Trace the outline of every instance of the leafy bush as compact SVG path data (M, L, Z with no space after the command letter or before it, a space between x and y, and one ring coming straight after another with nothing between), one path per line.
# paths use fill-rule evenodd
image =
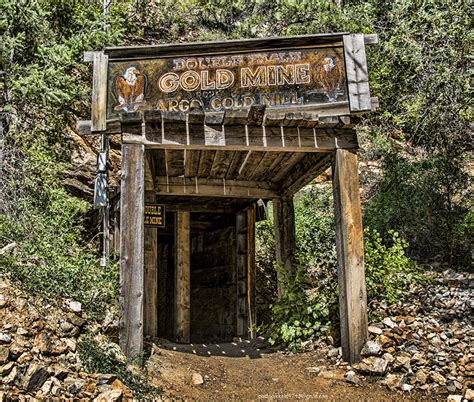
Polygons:
M283 294L271 305L272 321L269 327L269 331L270 335L268 339L270 344L283 343L293 350L299 350L303 341L313 338L327 331L337 318L337 301L336 282L334 280L325 287L322 287L312 293L308 293L308 279L303 265L296 266L296 275L292 278L286 277ZM284 278L284 271L281 276Z
M322 334L335 325L338 320L338 299L334 220L332 209L331 185L317 185L305 190L295 196L295 215L297 239L296 273L294 277L290 277L278 266L274 267L284 279L285 292L271 304L271 322L266 329L269 334L269 340L272 344L283 343L295 350L301 347L301 342ZM419 266L406 255L408 244L394 231L390 231L390 244L384 243L380 234L375 230L368 228L365 231L364 253L366 261L366 281L369 300L385 300L392 303L402 300L412 284L420 282L425 278ZM262 235L266 240L271 236L270 225L260 225L257 234L257 239ZM256 244L273 244L267 240ZM269 249L263 248L265 255L269 253ZM257 256L261 250L257 246Z
M127 363L119 354L115 349L110 347L110 344L104 346L97 341L91 338L85 338L79 342L78 347L79 354L82 364L87 371L93 373L104 373L116 375L125 385L133 391L135 398L153 398L161 394L161 389L150 385L148 381L142 377L130 371L127 367Z
M364 216L365 224L379 231L386 241L390 241L389 229L395 229L410 243L410 253L420 261L430 263L433 259L440 260L462 267L470 267L472 243L472 228L469 224L469 201L470 195L469 176L463 166L463 162L455 159L451 160L438 156L429 156L417 153L413 148L407 147L404 152L386 140L381 142L379 134L376 147L380 156L383 175L374 185L375 192L365 205Z
M391 242L390 246L383 244L381 235L374 229L366 228L364 232L364 250L367 291L368 299L386 300L390 303L394 303L403 298L403 293L409 290L410 286L415 283L422 281L424 277L420 268L415 261L411 260L406 254L408 243L400 237L396 231L390 229Z

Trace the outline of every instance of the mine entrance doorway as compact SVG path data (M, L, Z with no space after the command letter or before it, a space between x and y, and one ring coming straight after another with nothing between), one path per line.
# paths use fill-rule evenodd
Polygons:
M250 310L254 310L253 302L255 293L253 277L248 275L248 268L253 269L253 263L247 259L248 242L253 240L255 219L248 219L249 216L257 216L254 200L221 200L221 212L208 212L196 205L192 208L198 212L189 212L189 275L183 279L180 275L178 264L179 243L188 235L178 232L178 211L165 213L166 226L162 228L145 228L145 261L144 330L145 338L151 340L159 336L172 341L187 342L217 342L230 341L237 336L248 336L249 321L256 316L249 317L249 299L252 304ZM180 294L184 291L189 293L189 303L179 303ZM172 204L164 204L165 209L175 209L179 203L174 199ZM188 325L188 337L179 333L182 325ZM181 322L189 320L189 324Z

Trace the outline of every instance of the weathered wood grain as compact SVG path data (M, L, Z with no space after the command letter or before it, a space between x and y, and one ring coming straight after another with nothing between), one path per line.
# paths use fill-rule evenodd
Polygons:
M285 279L293 277L295 272L294 261L294 254L296 247L295 220L293 200L293 196L285 196L272 200L273 208L275 242L276 260L280 268L284 272L277 272L278 286L278 294L283 295Z
M92 132L92 125L91 120L78 120L76 123L76 130L80 135L84 135L97 134ZM111 135L120 134L122 133L122 129L120 121L116 120L106 120L106 126L105 133Z
M317 177L329 167L331 166L331 160L332 156L329 152L328 154L308 154L304 156L304 158L299 161L278 184L279 189L282 196L294 194Z
M230 164L233 158L235 151L222 151L218 150L216 152L212 167L210 173L210 177L215 178L224 178L226 174Z
M184 211L178 211L176 214L177 219L176 228L176 280L175 293L175 336L176 342L183 343L190 343L190 307L191 309L190 291L190 212Z
M288 173L300 160L304 158L306 154L302 153L294 153L289 155L291 156L286 160L284 165L282 167L278 173L275 173L271 180L274 182L280 182Z
M120 324L120 345L122 350L127 357L135 357L143 352L143 308L144 286L144 256L143 252L144 242L144 145L138 145L122 144L121 204L120 209L121 216L120 223L120 296L121 319Z
M220 130L204 125L205 138L198 141L194 139L191 132L189 142L183 130L173 137L174 141L164 140L166 133L160 136L123 134L123 143L132 143L143 144L150 149L184 149L209 151L221 149L228 151L274 151L297 152L323 152L332 151L339 148L358 149L358 143L355 130L351 128L339 128L341 121L336 117L326 123L321 122L314 128L301 127L269 126L262 127L256 126L218 126Z
M184 153L185 159L184 176L187 177L195 177L197 176L201 151L197 150L185 150Z
M337 150L333 166L333 181L334 207L336 227L336 240L338 264L339 306L341 326L341 337L343 358L351 364L360 360L360 352L367 339L367 302L363 247L363 234L359 187L357 154L347 150Z
M360 34L353 34L343 36L346 67L346 71L350 108L351 112L356 112L371 111L371 99L369 87L369 82L364 40L364 35Z
M255 232L256 214L255 203L247 209L247 298L248 320L248 336L252 339L256 337L256 314L255 291L256 270L255 259Z
M167 175L172 177L176 177L183 176L185 172L185 167L184 154L185 150L173 150L167 149L169 150L165 150Z
M216 155L216 151L214 150L203 150L205 151L201 151L198 169L197 177L203 178L208 177L211 171L215 155Z
M257 199L268 199L273 198L278 195L278 190L275 185L267 182L262 182L242 180L213 179L207 178L168 177L163 176L156 177L155 190L158 195L175 196L219 197L227 197Z
M294 48L310 46L340 46L342 43L342 36L348 33L338 33L322 34L267 38L228 40L220 42L200 42L165 44L160 45L142 46L106 47L105 51L111 59L116 60L128 59L132 58L135 59L166 56L167 57L173 57L189 55L196 55L196 53L203 53L207 54L228 52L233 53L237 51L252 51L266 49L272 49Z
M144 305L144 337L153 338L158 336L158 245L158 233L157 228L144 226L144 297L143 301ZM145 203L156 203L156 198L154 190L154 175L153 175L149 155L145 155Z
M94 52L93 59L93 80L92 89L91 122L91 132L100 132L105 131L107 127L106 120L107 96L107 82L108 56L103 52Z
M237 179L240 180L247 180L250 178L264 156L264 152L252 152L252 151L248 153L247 159L246 157L239 168Z
M249 177L250 180L259 180L270 168L279 154L275 152L266 152L263 157L254 171Z
M247 226L248 222L247 217L247 212L245 209L240 211L236 215L236 260L237 282L236 293L237 291L237 336L248 336L249 319L247 305L248 282L247 273L248 271L247 266L248 262L247 253Z

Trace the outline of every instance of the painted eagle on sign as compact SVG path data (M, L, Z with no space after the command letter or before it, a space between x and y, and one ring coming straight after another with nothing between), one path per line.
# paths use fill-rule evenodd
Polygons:
M123 110L127 112L134 112L141 106L146 105L145 97L148 84L148 79L146 75L140 72L137 68L132 66L128 68L123 75L115 75L112 88L115 97L118 103L114 108L115 111Z
M326 54L318 64L318 66L315 72L315 79L319 86L325 93L329 101L336 101L338 97L343 94L344 80L344 73L338 56L333 54Z

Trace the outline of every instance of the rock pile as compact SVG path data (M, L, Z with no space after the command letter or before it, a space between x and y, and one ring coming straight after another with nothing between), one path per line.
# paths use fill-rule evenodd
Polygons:
M412 289L406 303L389 306L382 303L374 307L377 314L386 318L369 325L369 339L362 351L363 359L345 374L349 381L356 384L354 371L360 375L378 379L391 390L412 391L424 391L430 395L452 395L452 400L473 400L474 376L474 331L472 317L474 302L474 275L449 271L435 274L431 285ZM327 353L328 357L338 366L343 366L339 348L330 347Z
M83 371L77 349L78 340L84 331L85 320L80 303L68 301L62 307L55 307L28 296L11 286L7 281L0 278L0 400L21 395L28 395L41 399L55 397L98 399L106 401L117 400L124 396L131 396L130 390L113 375L90 374Z

